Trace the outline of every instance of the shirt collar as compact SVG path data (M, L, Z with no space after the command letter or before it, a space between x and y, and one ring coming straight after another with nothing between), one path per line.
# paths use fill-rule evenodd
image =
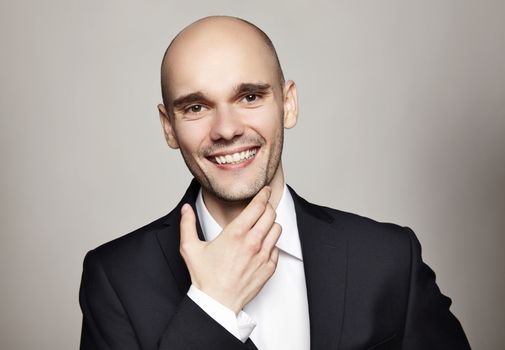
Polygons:
M282 226L282 233L276 245L281 250L291 255L300 260L303 260L296 218L296 213L293 199L289 190L285 184L283 193L280 201L276 209L276 222ZM200 188L195 205L200 223L204 236L207 241L211 241L219 235L222 229L207 209L203 200L202 189Z

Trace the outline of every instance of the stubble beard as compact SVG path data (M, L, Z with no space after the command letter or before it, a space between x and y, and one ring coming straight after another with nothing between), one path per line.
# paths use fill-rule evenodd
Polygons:
M258 175L251 184L246 184L240 189L236 191L232 191L219 181L218 177L204 172L191 156L185 153L182 148L180 150L187 167L192 174L206 191L221 201L228 202L249 202L262 188L270 183L278 169L280 162L283 148L284 130L281 125L279 133L275 137L275 142L273 146L268 160L266 164L262 165L258 171ZM207 154L212 153L208 148L201 154ZM265 146L265 140L261 136L261 145Z

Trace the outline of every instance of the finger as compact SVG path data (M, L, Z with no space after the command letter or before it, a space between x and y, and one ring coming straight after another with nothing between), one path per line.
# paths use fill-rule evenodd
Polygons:
M275 246L273 250L272 248L272 253L269 261L274 264L274 267L276 267L278 262L279 256L279 249L276 247Z
M180 234L180 241L181 247L192 242L199 241L196 226L196 217L192 208L189 204L185 203L181 209Z
M261 242L269 232L273 225L276 217L276 213L275 210L270 203L267 203L265 209L263 213L258 220L250 230L249 234L253 240L258 240Z
M269 252L265 260L257 260L257 266L251 271L251 275L254 275L253 279L261 285L261 289L267 281L268 281L275 271L278 263L279 255L279 249L275 246L270 254Z
M240 232L244 233L249 231L261 216L265 210L267 204L271 194L271 190L269 186L265 186L262 190L260 190L242 212L230 223L230 227L233 231Z
M260 272L260 276L264 281L265 284L270 278L274 274L277 267L279 256L279 249L275 246L270 257L270 259L263 265L261 266L263 267Z
M280 236L282 232L282 227L278 223L274 223L265 238L264 238L261 250L265 253L266 256L271 256L273 250L275 250L275 244L277 243Z

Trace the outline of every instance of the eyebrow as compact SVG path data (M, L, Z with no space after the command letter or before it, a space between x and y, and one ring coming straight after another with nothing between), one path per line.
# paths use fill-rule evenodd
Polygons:
M237 95L245 94L250 93L265 93L272 89L271 88L270 84L264 83L242 83L235 88L236 94Z
M207 99L203 93L198 91L198 92L191 93L177 98L172 102L172 107L175 109L179 108L182 106L201 101L206 101Z

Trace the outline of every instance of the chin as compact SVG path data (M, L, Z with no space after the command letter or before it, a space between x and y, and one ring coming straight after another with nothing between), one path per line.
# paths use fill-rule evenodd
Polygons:
M247 184L233 184L229 186L222 184L210 184L210 188L207 189L214 195L221 200L231 202L250 201L266 184L265 179L259 179Z

